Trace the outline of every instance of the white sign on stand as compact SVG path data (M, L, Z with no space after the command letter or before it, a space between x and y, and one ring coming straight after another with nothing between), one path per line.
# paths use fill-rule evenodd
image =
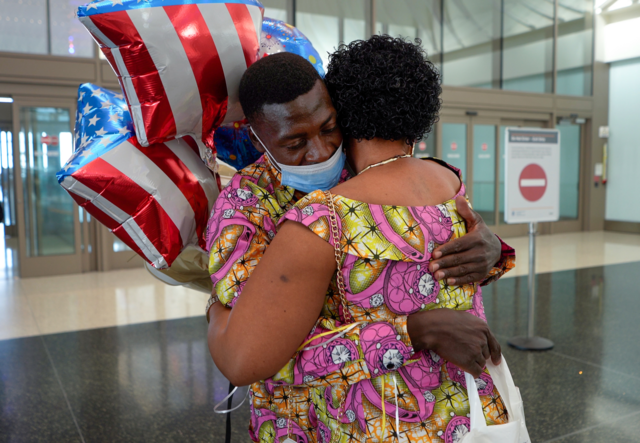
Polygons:
M560 135L559 130L531 128L507 128L505 133L506 147L505 170L505 219L507 223L529 223L529 285L528 322L527 335L514 337L508 340L509 345L521 350L551 350L554 345L552 341L534 334L535 314L535 255L535 242L537 222L557 221L559 217L560 171Z
M507 128L505 132L506 149L505 168L505 222L510 223L524 223L557 221L559 217L560 173L560 134L558 130L552 129L526 128Z

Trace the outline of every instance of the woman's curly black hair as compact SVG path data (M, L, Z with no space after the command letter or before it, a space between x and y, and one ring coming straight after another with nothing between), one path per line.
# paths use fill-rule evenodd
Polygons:
M435 66L428 59L419 39L412 42L386 35L375 35L367 40L357 40L347 45L343 44L331 55L325 82L338 115L338 121L344 136L360 140L378 138L389 140L405 140L409 145L423 138L437 121L441 102L440 74Z

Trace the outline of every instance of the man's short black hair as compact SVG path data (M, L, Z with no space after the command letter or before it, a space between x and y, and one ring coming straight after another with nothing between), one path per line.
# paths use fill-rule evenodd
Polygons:
M308 93L321 78L311 63L301 56L292 53L284 52L267 56L252 64L245 72L241 80L239 90L239 99L245 115L250 122L261 113L264 106L268 104L279 104L291 102L301 95Z

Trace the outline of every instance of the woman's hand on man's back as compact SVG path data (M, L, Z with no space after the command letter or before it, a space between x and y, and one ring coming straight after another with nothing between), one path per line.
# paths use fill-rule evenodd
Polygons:
M454 364L475 377L479 376L485 366L487 360L491 359L494 364L498 364L501 359L501 347L485 321L466 312L449 309L436 309L428 311L422 311L408 316L407 329L415 350L431 350L446 360Z

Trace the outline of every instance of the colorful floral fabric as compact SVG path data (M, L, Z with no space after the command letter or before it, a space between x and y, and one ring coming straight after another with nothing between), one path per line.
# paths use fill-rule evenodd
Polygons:
M464 373L432 352L415 353L406 330L406 316L417 311L440 308L465 310L484 319L480 287L476 285L452 286L436 281L428 271L429 256L436 246L466 233L464 221L458 215L453 200L431 207L407 207L372 205L337 196L334 200L338 213L342 248L345 253L342 270L347 287L348 308L355 323L345 325L334 276L321 315L304 346L277 375L251 387L252 411L250 434L254 441L277 442L290 431L298 442L328 442L340 432L339 441L373 442L399 435L406 436L409 441L455 442L470 427ZM262 159L235 176L218 199L210 220L207 241L210 252L210 270L216 293L225 305L232 307L275 232L276 225L284 219L300 222L322 238L331 242L324 192L314 192L298 201L291 188L283 187L266 161ZM506 412L488 374L484 374L479 381L487 420L489 424L505 422ZM515 252L503 243L503 253L499 268L493 269L489 280L496 279L514 266Z

